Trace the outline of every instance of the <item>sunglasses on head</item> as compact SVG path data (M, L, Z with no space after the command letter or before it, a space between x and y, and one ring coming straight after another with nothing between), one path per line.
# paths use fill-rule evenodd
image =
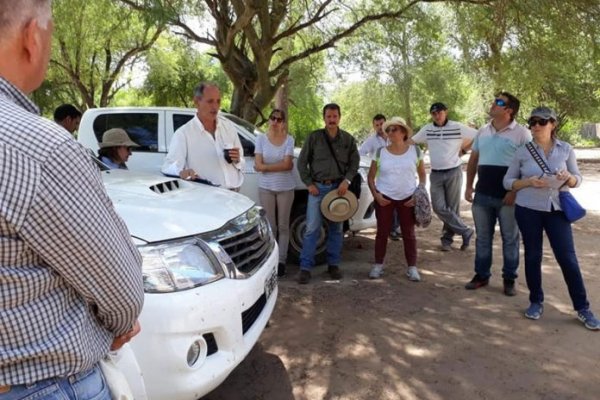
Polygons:
M541 126L545 126L551 121L548 119L543 119L531 118L528 120L528 124L530 128L538 124Z
M283 122L283 118L274 116L272 116L269 118L271 121L278 122Z
M505 107L507 106L507 102L503 99L499 98L497 98L494 100L494 104L501 107Z

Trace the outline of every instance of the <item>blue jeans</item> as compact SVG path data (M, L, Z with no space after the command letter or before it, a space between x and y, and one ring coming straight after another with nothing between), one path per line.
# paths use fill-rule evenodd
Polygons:
M570 295L574 309L578 311L585 310L589 308L586 292L575 251L571 225L565 217L563 211L555 211L547 212L534 210L516 205L515 216L522 235L525 255L525 271L527 284L530 291L530 303L541 303L545 300L542 285L542 276L543 232L545 231L556 259L560 267Z
M443 223L441 241L442 245L448 245L452 244L454 235L466 235L471 230L463 221L460 216L460 209L461 191L463 176L462 167L457 167L447 171L432 171L430 175L430 188L432 208L434 212Z
M52 378L26 385L16 385L11 387L9 391L0 395L0 400L18 400L22 399L51 400L111 400L111 394L101 372L100 368L97 364L95 367L87 371L81 372L65 378Z
M317 183L316 184L320 194L314 196L309 193L308 198L306 222L306 229L304 234L303 243L300 259L300 269L310 271L315 264L314 258L319 240L323 218L320 209L320 205L323 198L326 194L338 188L338 185L328 185ZM326 244L327 248L327 264L332 265L339 266L341 259L341 253L343 241L343 222L332 222L327 220L327 240Z
M516 279L518 275L517 272L519 264L519 231L514 214L514 206L508 206L503 204L503 199L489 196L476 192L472 207L472 212L476 230L476 238L475 273L485 278L491 277L492 255L492 248L496 223L498 220L502 238L503 264L502 275L504 279Z

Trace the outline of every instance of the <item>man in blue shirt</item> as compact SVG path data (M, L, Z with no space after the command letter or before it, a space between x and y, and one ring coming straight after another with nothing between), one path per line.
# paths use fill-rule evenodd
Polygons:
M467 180L465 194L465 199L473 203L472 212L476 230L475 276L465 287L470 291L487 285L491 274L493 240L496 222L499 222L502 239L503 257L503 278L504 294L508 296L516 296L515 285L519 263L519 232L514 213L515 192L504 190L503 178L517 149L531 140L531 132L514 121L520 106L520 101L508 92L502 92L496 97L489 111L491 121L480 129L475 137L467 168ZM476 174L479 177L474 191L473 187Z

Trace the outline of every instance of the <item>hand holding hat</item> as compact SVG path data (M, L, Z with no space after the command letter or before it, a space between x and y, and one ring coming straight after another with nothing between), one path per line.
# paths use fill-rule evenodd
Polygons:
M333 222L342 222L351 218L356 212L358 208L358 201L355 195L350 191L346 191L345 195L339 195L337 191L333 190L324 196L320 206L321 211L324 217Z

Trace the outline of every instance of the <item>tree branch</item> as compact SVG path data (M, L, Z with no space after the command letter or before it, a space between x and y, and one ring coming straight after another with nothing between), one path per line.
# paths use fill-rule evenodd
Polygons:
M270 76L278 76L282 71L288 68L292 64L311 55L332 47L341 39L349 36L361 27L370 22L386 19L399 18L409 9L419 3L428 3L447 2L447 0L412 0L397 11L380 13L366 16L362 18L349 27L332 36L327 40L319 45L315 45L303 51L284 60L270 72ZM496 0L453 0L452 2L460 3L479 4L492 4Z

